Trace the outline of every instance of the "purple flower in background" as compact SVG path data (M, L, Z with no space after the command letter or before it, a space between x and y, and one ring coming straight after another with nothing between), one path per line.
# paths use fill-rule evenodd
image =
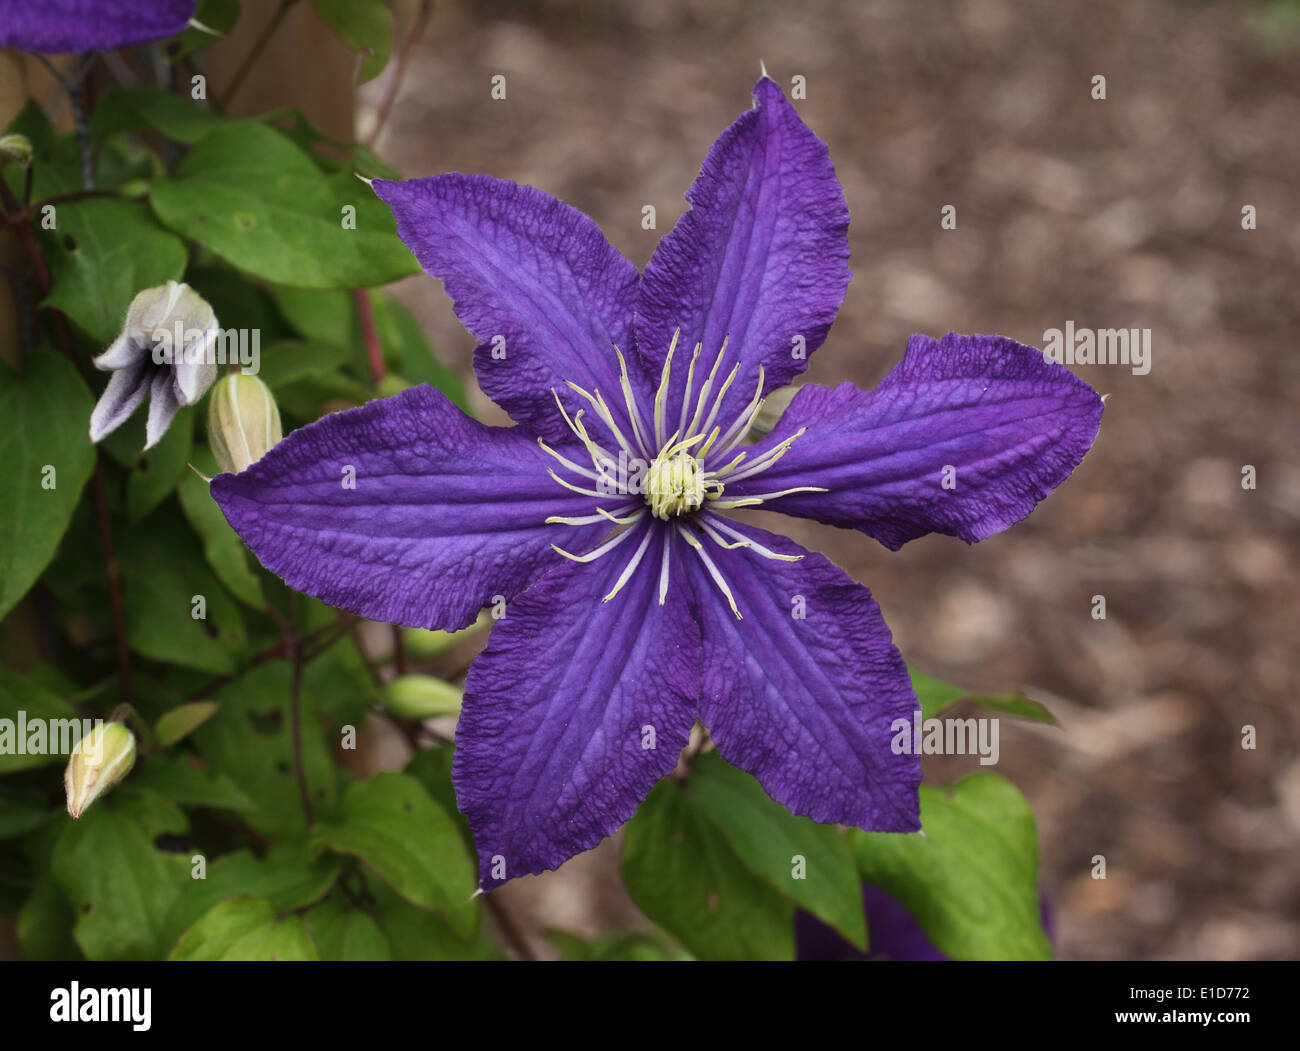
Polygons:
M864 912L867 923L869 950L864 954L832 928L804 910L798 910L795 915L796 959L802 961L894 960L899 961L946 961L950 959L936 948L924 931L902 904L879 887L864 883L862 887ZM1048 941L1054 941L1055 916L1046 896L1040 894L1040 916Z
M184 30L195 13L195 0L0 0L0 47L14 47L25 51L50 54L95 50L110 50L173 36Z
M267 567L296 588L369 618L453 631L501 597L509 604L468 677L452 776L474 834L485 885L555 867L616 829L675 763L696 719L709 729L723 757L754 775L772 797L799 815L876 830L917 830L919 759L890 751L890 723L917 706L905 665L869 592L820 555L732 517L735 510L756 506L860 529L892 548L931 531L978 541L1021 519L1080 462L1097 432L1102 404L1088 386L1032 349L998 336L912 337L903 360L874 391L806 386L763 441L744 444L766 393L793 380L825 337L849 282L846 204L826 150L766 76L755 87L755 105L718 137L688 197L692 207L658 246L643 276L611 246L590 219L544 192L482 175L373 183L426 272L443 280L461 320L481 343L474 355L479 384L519 425L491 428L468 418L428 386L323 419L293 434L246 472L214 478L211 490L230 522Z

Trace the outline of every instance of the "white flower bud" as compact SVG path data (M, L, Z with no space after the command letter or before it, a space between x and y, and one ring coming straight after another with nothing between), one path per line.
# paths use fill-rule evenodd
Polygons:
M33 149L30 140L25 136L18 134L0 135L0 168L9 163L16 163L25 168L29 165L32 157Z
M260 459L282 439L282 427L277 405L269 388L257 377L241 373L227 376L216 385L209 402L209 443L221 471L238 474Z
M130 730L121 721L97 725L74 749L65 772L65 784L68 813L75 819L79 818L92 804L126 776L133 766L136 755L136 741Z

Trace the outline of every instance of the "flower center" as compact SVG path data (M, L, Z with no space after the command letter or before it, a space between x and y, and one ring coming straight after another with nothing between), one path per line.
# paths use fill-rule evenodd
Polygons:
M727 346L726 339L697 387L695 370L703 349L698 342L690 359L680 406L668 406L672 363L680 329L669 346L652 406L638 405L622 352L615 346L620 369L619 391L627 414L620 422L599 389L589 392L569 381L566 385L586 402L607 433L596 436L615 446L617 453L598 442L584 423L585 408L571 415L554 389L558 411L591 460L592 468L574 461L539 438L540 447L577 481L561 477L553 467L547 473L562 487L600 501L589 515L547 517L546 523L587 526L608 521L615 531L587 554L577 555L552 544L557 553L580 564L594 561L633 538L640 541L605 601L613 599L641 565L653 540L662 533L662 555L659 559L659 605L665 603L671 563L670 546L679 539L696 554L737 617L742 617L726 579L705 546L705 540L720 549L745 548L757 556L778 561L797 561L804 556L773 552L732 524L726 512L793 493L826 490L812 485L723 499L724 486L758 476L778 461L807 429L803 427L758 453L742 446L763 404L764 368L757 367L757 388L751 400L730 423L717 421L726 395L741 368L738 363L716 387ZM642 486L624 484L622 465L636 463L645 468ZM669 525L663 530L650 528L647 513Z
M697 510L703 505L705 498L705 472L701 462L688 452L683 451L672 455L661 455L651 463L647 473L645 499L655 517L665 520Z

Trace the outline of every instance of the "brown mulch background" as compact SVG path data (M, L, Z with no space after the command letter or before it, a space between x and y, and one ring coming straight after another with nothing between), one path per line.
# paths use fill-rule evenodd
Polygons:
M807 373L812 381L874 384L899 357L911 332L998 332L1041 347L1048 327L1150 327L1154 362L1149 376L1118 366L1074 369L1110 398L1097 445L1075 475L1022 525L974 547L932 536L893 554L863 536L799 522L788 529L872 588L904 654L922 669L974 688L1025 688L1059 713L1062 730L1003 721L999 771L1022 787L1039 818L1044 888L1058 909L1061 958L1279 958L1300 956L1300 725L1296 702L1297 578L1300 222L1295 178L1300 170L1300 8L1287 4L834 0L806 3L697 0L619 4L579 0L527 3L439 2L378 146L407 176L475 170L539 186L591 214L628 258L641 265L686 206L682 199L713 137L744 108L761 59L779 83L808 78L800 113L829 145L852 212L853 281L837 324ZM500 892L541 953L547 925L586 931L637 920L616 878L617 841L545 877L518 881ZM426 324L443 359L467 370L472 343L436 282L413 277L399 291ZM943 780L979 767L972 757L928 769ZM382 95L383 78L363 92L362 132ZM957 206L958 230L939 229L942 205ZM494 73L507 75L507 101L489 98ZM658 230L640 229L642 205L656 205ZM1241 465L1257 467L1258 490L1241 489ZM1258 230L1241 230L1242 205L1257 207ZM1107 76L1107 100L1090 98L1091 77ZM1241 749L1242 725L1257 727L1258 749ZM1108 879L1089 877L1095 854L1106 855ZM1106 596L1107 620L1089 616L1094 594Z

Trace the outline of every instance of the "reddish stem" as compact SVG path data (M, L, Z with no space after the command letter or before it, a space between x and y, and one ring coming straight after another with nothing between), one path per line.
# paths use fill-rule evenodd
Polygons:
M365 346L373 383L378 386L387 375L378 336L374 321L372 306L367 289L359 288L353 291L358 321Z

